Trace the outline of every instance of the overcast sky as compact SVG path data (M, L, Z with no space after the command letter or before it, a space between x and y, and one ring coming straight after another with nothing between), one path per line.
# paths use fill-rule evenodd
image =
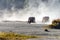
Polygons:
M11 9L12 6L14 6L14 7L19 9L24 7L24 4L25 0L0 0L0 9L7 9L5 8L10 9Z

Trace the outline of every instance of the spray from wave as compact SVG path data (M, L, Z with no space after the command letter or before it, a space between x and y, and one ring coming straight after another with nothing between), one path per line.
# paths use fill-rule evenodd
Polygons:
M0 10L0 15L1 15L0 20L10 20L10 21L27 21L28 20L28 17L32 16L36 18L36 21L41 21L44 16L49 16L50 17L50 23L52 20L60 18L59 14L60 15L60 11L59 10L60 10L60 0L23 0L23 1L21 0L19 1L19 0L9 0L10 1L6 0L5 1L3 0L0 5L2 5L3 3L6 2L6 6L5 7L3 7L4 9L2 9ZM1 7L2 8L2 7Z

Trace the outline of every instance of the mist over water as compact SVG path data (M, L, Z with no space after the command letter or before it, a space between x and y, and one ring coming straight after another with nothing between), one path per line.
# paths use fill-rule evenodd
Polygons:
M49 16L50 18L50 22L55 19L56 19L60 18L59 14L60 16L60 0L0 0L0 20L4 20L17 21L27 21L30 16L36 17L36 21L42 21L42 18L45 16Z

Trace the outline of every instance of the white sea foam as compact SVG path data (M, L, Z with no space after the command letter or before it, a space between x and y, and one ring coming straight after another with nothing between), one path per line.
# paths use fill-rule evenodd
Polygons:
M60 18L59 14L60 16L60 10L59 12L60 8L60 1L59 3L60 0L26 0L25 3L25 5L23 9L16 9L14 5L13 6L13 2L12 5L11 10L9 10L5 9L0 11L0 14L2 14L1 18L0 16L1 19L0 20L5 20L16 21L20 21L18 20L23 21L27 21L30 16L32 16L36 18L36 21L42 21L42 18L45 16L49 16L50 17L50 21L47 23L51 23L52 20ZM7 6L8 6L8 5L7 4Z

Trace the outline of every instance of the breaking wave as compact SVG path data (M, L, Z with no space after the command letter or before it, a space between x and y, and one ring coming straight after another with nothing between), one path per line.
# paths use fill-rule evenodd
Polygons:
M10 1L6 0L1 0L0 3L0 19L1 21L5 20L16 21L27 21L30 16L32 16L36 18L36 21L42 21L42 18L45 16L49 16L50 20L49 22L53 21L52 20L60 18L59 14L60 16L60 10L59 12L60 8L60 0L8 0ZM4 7L4 5L5 5L5 6Z

